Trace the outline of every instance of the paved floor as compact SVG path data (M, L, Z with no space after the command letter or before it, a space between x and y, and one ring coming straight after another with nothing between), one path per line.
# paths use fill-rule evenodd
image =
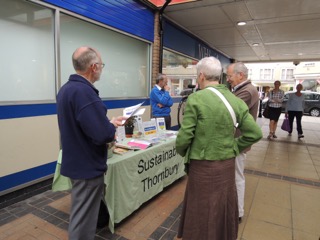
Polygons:
M278 125L277 139L270 141L266 139L268 132L268 120L263 118L257 119L264 133L264 137L259 143L255 144L247 155L246 172L245 216L239 227L238 240L318 240L320 235L320 124L320 118L305 116L303 118L304 139L298 140L296 131L289 137ZM31 240L35 239L48 240L58 240L67 239L67 231L70 202L70 196L68 192L59 192L55 193L48 191L44 193L0 210L0 239L20 240ZM160 194L148 202L121 223L117 225L115 234L111 234L107 227L97 230L96 240L105 239L154 240L158 239L167 240L177 239L176 233L180 215L182 201L187 177L183 177ZM284 120L282 115L279 124Z

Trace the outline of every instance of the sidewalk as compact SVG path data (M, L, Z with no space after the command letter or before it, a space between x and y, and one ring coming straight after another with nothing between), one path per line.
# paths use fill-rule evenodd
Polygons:
M247 154L246 175L245 215L239 229L238 240L318 240L320 235L320 176L320 118L304 116L302 121L305 138L298 140L295 128L291 137L279 128L284 118L282 113L277 132L278 138L271 141L267 140L269 119L258 118L258 122L262 129L264 135L263 139L252 147L251 151ZM59 192L55 193L49 191L0 210L0 239L15 240L19 239L28 240L38 239L45 240L58 240L67 239L67 230L70 205L70 194L66 192ZM131 240L155 240L159 239L166 240L176 239L182 201L187 177L185 176L148 202L121 223L117 225L115 234L111 234L107 227L97 230L96 240L108 239Z
M257 121L262 127L264 137L260 142L256 144L248 154L246 165L246 184L245 207L245 221L240 225L239 234L239 239L248 240L268 240L272 239L287 240L318 240L320 235L320 207L319 203L320 195L320 123L320 118L316 118L304 115L302 124L304 132L305 138L298 140L295 124L292 136L289 137L287 133L280 129L284 116L282 114L276 134L279 138L271 141L267 140L269 120L261 118Z

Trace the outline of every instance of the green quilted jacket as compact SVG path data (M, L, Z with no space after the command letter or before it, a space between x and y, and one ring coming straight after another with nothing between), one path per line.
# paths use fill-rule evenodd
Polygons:
M232 94L225 85L211 85L222 93L234 110L237 120L239 128L243 134L238 138L234 138L234 127L231 115L221 99L209 89L203 89L192 94L188 97L187 104L185 109L183 121L176 140L176 149L179 154L186 157L186 163L191 159L196 160L223 160L233 158L246 148L259 141L262 137L262 131L249 112L247 105L240 99Z

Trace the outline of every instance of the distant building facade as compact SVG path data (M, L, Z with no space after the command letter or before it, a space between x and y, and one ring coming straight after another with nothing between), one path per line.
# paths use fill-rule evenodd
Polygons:
M281 81L281 90L287 91L294 90L296 85L300 83L304 86L304 90L308 90L313 91L320 92L320 62L302 62L295 66L292 62L276 62L274 63L246 63L248 70L248 77L257 88L260 93L265 93L272 89L274 81L279 80Z
M296 68L294 73L294 77L296 82L296 84L300 83L304 86L304 90L308 90L318 92L320 92L320 62L301 62Z

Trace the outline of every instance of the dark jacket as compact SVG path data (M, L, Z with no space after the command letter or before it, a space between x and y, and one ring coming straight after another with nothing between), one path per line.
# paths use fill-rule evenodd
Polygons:
M106 143L113 141L115 134L115 127L108 119L106 115L107 109L100 98L98 90L93 85L80 75L75 74L70 76L69 80L60 90L57 96L57 104L58 122L60 130L62 146L62 157L61 174L74 179L88 179L98 177L105 173L107 167L106 163L107 157L107 152Z

